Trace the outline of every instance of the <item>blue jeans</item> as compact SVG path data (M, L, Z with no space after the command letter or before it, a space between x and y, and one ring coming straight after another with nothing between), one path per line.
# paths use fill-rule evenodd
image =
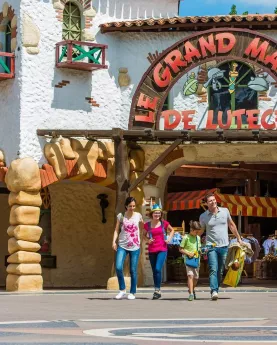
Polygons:
M216 247L209 250L207 254L208 258L209 272L209 276L211 293L215 292L214 291L218 292L224 270L225 261L227 256L228 249L227 245L223 247Z
M149 259L151 264L153 275L154 284L155 290L160 290L162 278L162 269L165 262L167 256L167 252L165 251L160 251L162 252L150 253L149 254Z
M140 249L134 251L130 251L118 246L117 252L116 255L116 263L115 265L117 277L118 278L119 288L121 291L126 289L126 284L125 286L123 267L124 269L124 264L127 254L129 254L130 262L130 268L131 284L130 293L134 294L136 293L137 281L137 270L140 252Z

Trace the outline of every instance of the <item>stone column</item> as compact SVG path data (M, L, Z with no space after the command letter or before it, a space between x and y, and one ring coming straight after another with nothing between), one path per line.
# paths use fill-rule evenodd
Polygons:
M41 184L40 174L38 164L31 158L23 158L12 162L6 175L5 180L7 187L10 191L9 200L9 205L11 206L10 221L10 226L7 231L10 238L8 242L8 251L10 255L8 259L6 286L6 291L40 291L43 287L43 280L41 274L41 255L36 252L40 249L40 245L36 242L40 239L42 229L38 226L40 214L40 207L42 203L40 194Z

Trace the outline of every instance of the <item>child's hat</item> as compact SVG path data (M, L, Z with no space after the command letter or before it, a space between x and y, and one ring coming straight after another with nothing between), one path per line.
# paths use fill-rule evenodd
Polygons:
M161 211L162 213L162 206L160 198L159 200L159 204L154 204L153 206L152 202L152 198L150 201L150 213L152 213L156 211Z

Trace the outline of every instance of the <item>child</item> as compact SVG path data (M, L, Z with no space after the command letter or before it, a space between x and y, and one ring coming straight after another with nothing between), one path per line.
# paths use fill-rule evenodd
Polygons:
M199 278L200 254L201 244L200 236L197 235L202 231L200 223L196 221L190 221L189 226L190 224L190 233L187 235L185 235L180 245L179 251L184 255L184 261L186 264L186 258L199 258L199 264L197 268L186 265L187 276L188 276L189 301L193 301L196 297L195 290L196 285Z

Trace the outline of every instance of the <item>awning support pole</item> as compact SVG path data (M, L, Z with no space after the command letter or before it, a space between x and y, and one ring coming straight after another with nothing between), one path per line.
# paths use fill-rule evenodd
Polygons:
M138 186L140 182L141 182L166 158L176 147L182 143L183 139L176 139L157 159L153 162L151 164L132 184L129 188L128 192L130 193L133 190Z
M128 197L129 177L128 158L127 153L127 149L126 145L123 140L123 130L118 128L114 128L112 136L114 141L115 155L115 179L117 184L116 195L116 209L115 207L116 217L120 213L124 211L124 207L126 198Z

